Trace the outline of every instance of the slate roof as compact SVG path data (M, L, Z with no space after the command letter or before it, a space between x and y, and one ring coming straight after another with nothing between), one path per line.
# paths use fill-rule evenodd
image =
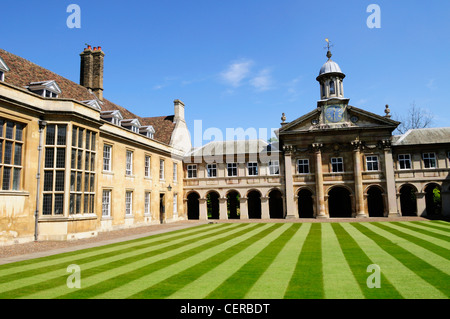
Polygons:
M201 147L195 148L189 153L184 156L215 156L228 155L245 154L249 154L260 153L267 150L278 151L277 147L271 147L271 145L264 140L260 139L255 140L237 140L217 141L213 141L206 144Z
M62 92L59 94L59 98L72 99L78 101L84 101L98 99L95 95L86 88L76 83L23 58L6 51L0 48L0 57L10 69L5 75L4 82L23 89L32 82L55 80ZM138 119L142 125L152 125L155 130L154 139L165 144L169 144L175 125L173 122L174 115L153 117L141 117L133 113L127 109L104 98L101 105L101 110L106 111L119 110L124 119Z
M414 129L408 130L405 134L401 135L394 136L392 140L394 146L409 145L432 144L437 144L450 143L450 127L444 127L440 128L432 128Z

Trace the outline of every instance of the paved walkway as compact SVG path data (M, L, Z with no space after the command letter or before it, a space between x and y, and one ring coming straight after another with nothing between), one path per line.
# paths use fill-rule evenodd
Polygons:
M319 219L260 219L238 220L214 220L202 221L196 220L180 221L166 224L145 226L105 232L100 232L97 237L92 238L67 241L43 241L5 246L0 246L0 264L4 264L14 262L57 254L99 246L145 237L209 223L252 223L283 222L281 223L294 222L299 223L310 222L314 223L321 222L353 222L398 221L423 221L428 219L420 217L391 217L389 218L341 218Z

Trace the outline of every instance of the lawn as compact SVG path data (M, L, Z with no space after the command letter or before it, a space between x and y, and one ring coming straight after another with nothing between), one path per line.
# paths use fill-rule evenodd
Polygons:
M0 266L0 299L21 298L81 298L122 299L126 298L227 299L254 299L349 298L353 299L372 298L450 298L450 224L442 221L411 221L401 222L283 223L227 223L209 224L120 243L30 260ZM68 270L68 265L78 265L80 270L75 278ZM78 277L81 288L69 288L67 283ZM379 287L369 288L367 283L378 278ZM376 264L379 268L378 277L376 272L368 271L368 266Z

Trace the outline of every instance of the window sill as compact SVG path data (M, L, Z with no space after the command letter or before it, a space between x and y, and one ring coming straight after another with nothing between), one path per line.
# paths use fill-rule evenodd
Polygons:
M114 175L114 172L112 171L104 171L103 169L102 173L106 175Z
M23 191L4 190L3 190L0 190L0 196L28 196L30 195L29 192Z

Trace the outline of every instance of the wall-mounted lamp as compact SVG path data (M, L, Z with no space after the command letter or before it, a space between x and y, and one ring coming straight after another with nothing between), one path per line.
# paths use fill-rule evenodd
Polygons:
M169 186L167 188L169 192L172 190L172 187L169 183Z

